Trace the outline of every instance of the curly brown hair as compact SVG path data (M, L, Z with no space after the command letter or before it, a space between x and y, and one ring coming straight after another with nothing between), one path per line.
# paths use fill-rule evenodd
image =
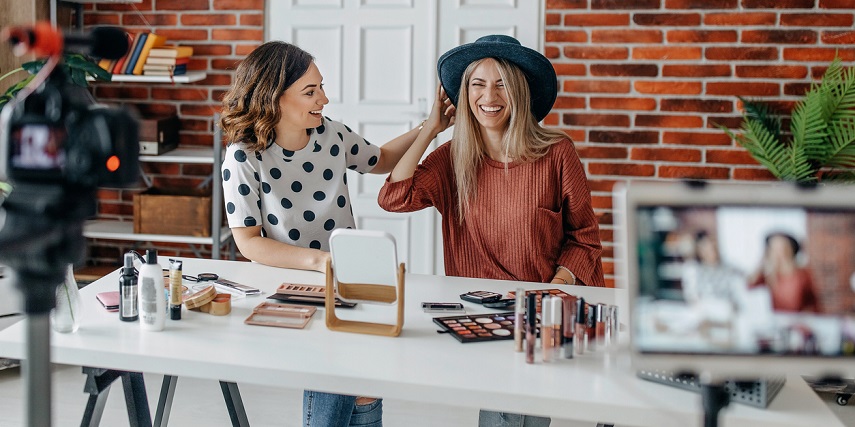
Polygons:
M252 151L261 152L276 138L275 128L281 117L279 101L284 92L296 81L305 74L314 59L311 54L294 45L279 41L272 41L263 44L251 52L238 66L230 89L224 94L220 124L228 143L243 143Z

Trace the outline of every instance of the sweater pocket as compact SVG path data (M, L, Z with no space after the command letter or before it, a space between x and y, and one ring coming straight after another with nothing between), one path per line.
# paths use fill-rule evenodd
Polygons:
M559 254L564 236L562 213L549 209L538 207L535 211L534 220L532 224L532 235L537 252L543 260L547 260L550 264L554 264Z

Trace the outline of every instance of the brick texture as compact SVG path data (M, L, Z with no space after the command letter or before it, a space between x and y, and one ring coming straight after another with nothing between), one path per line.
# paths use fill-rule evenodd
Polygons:
M552 61L560 82L558 100L545 122L562 130L575 140L589 179L595 211L601 222L605 265L614 266L612 187L617 183L635 179L700 179L742 181L771 180L771 175L717 127L739 128L741 121L739 96L774 102L776 106L791 108L837 53L850 65L855 59L855 0L545 0L544 54ZM187 85L94 84L94 94L105 102L132 103L144 114L177 112L182 118L181 145L209 145L212 141L212 114L219 109L218 101L230 83L235 64L263 41L264 0L147 0L134 4L96 4L85 8L85 25L121 25L134 32L148 29L146 21L172 42L194 46L193 68L208 72L207 79ZM210 166L145 164L146 170L159 185L197 185L210 171ZM132 191L103 190L99 192L100 216L128 219L132 211ZM124 250L137 247L135 242L93 241L89 257L115 264ZM192 255L184 245L160 244L162 253ZM615 283L610 267L605 281Z
M568 8L547 2L547 14L560 14L567 31L575 31L581 24L590 34L590 42L545 42L546 49L559 50L563 55L551 58L554 64L581 63L588 65L586 75L558 75L562 85L560 95L573 99L552 110L562 118L554 123L570 135L577 135L577 148L587 171L595 209L601 225L604 248L613 248L614 218L610 197L614 184L636 179L691 179L739 181L772 180L771 174L718 128L739 129L742 121L740 97L770 101L777 108L789 111L837 53L849 66L855 59L855 0L646 0L640 1L590 0L590 7L580 0ZM614 265L612 252L604 251L604 265ZM621 26L615 22L628 14L630 24ZM615 280L607 273L608 284ZM601 15L603 21L591 22ZM557 25L549 30L562 31Z

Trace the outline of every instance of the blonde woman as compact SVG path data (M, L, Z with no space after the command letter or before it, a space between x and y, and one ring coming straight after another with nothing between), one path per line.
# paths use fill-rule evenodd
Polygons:
M418 163L432 139L444 128L443 115L446 100L439 95L424 130L394 168L379 195L380 206L391 212L410 212L433 206L442 214L445 271L447 275L534 282L604 286L598 223L591 206L590 191L584 170L573 144L565 134L538 124L549 112L557 96L557 77L548 59L509 36L491 35L450 50L439 59L438 72L442 86L456 108L453 138ZM479 425L510 425L541 426L549 424L549 419L511 414L482 412Z

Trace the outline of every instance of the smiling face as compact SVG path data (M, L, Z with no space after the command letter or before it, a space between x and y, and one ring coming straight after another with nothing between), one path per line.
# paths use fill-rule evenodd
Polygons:
M467 83L468 95L468 104L475 118L482 127L489 130L504 130L508 125L510 117L510 104L505 86L495 60L487 58L474 68Z
M288 129L303 130L321 126L323 106L329 103L329 99L325 95L322 84L323 78L316 65L312 63L307 70L306 73L285 90L279 101L281 112L281 125Z

